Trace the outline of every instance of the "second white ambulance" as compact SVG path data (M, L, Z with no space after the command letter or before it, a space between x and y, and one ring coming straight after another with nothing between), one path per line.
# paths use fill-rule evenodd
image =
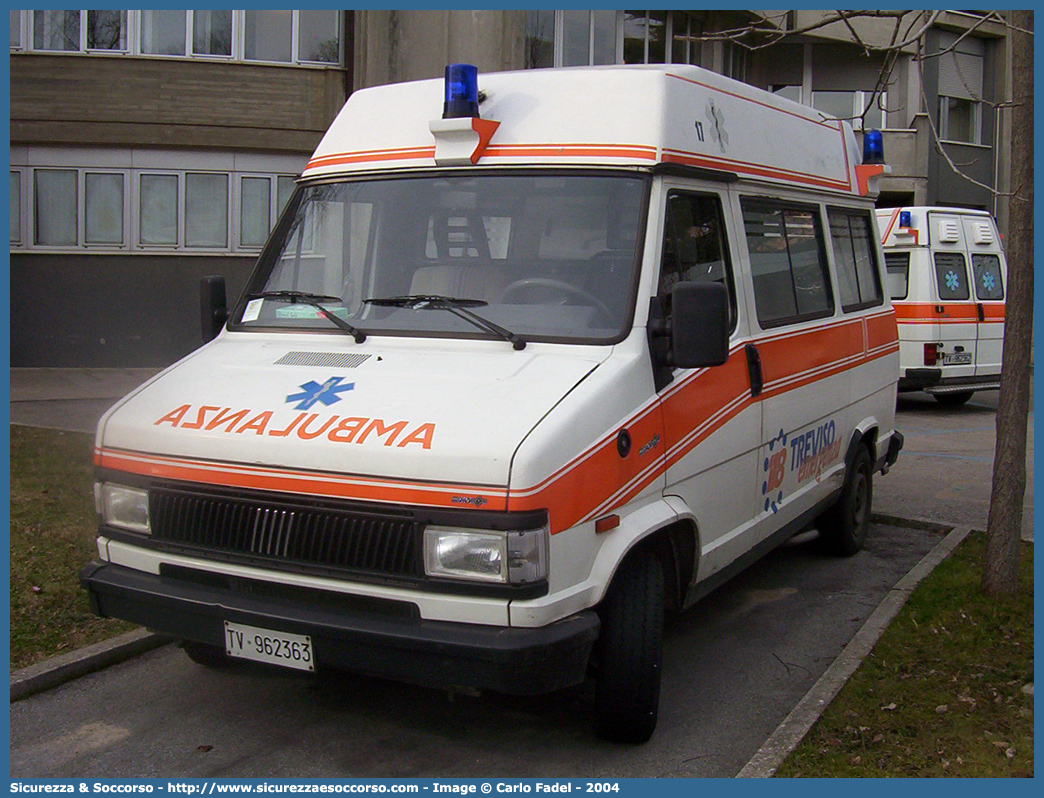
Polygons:
M218 336L123 400L100 423L97 436L98 558L81 575L97 613L131 620L179 637L192 659L213 665L238 657L307 670L344 668L426 683L530 694L566 688L595 674L597 727L609 738L643 742L656 728L665 611L685 608L774 545L813 525L836 553L858 552L869 525L873 475L893 463L903 442L894 425L899 346L873 214L873 181L885 168L876 155L863 164L848 124L696 67L610 67L485 74L454 64L446 78L354 92L313 156L242 297L223 326L219 297L208 304L205 326L217 315Z
M987 212L949 207L906 207L877 210L893 306L896 310L900 342L900 391L924 390L942 404L954 406L967 402L975 391L999 389L1000 383L1005 315L1006 260L995 221Z

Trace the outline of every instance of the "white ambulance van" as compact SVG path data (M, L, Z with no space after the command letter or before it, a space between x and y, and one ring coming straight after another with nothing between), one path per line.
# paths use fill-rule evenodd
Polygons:
M682 609L785 539L814 525L831 550L853 555L868 532L873 476L893 463L903 442L894 425L899 346L873 211L871 186L883 163L862 163L849 125L719 75L688 66L579 68L479 75L470 65L451 65L446 78L361 90L353 94L312 157L239 302L225 321L219 280L204 293L204 326L217 336L118 403L100 422L96 440L98 557L81 575L95 611L172 634L196 662L215 665L240 658L311 671L336 667L410 681L526 695L575 686L594 674L596 726L607 738L644 742L656 727L665 611Z
M900 392L923 390L945 405L956 406L967 402L975 391L999 389L1005 316L1006 260L995 221L987 212L948 207L903 207L876 211L884 249L890 294L897 317L900 342Z

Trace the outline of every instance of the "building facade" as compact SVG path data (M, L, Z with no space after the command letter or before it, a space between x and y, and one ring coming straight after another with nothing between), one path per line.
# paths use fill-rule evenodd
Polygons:
M198 285L202 275L223 274L234 301L310 153L352 89L398 81L440 76L446 63L471 62L484 71L621 63L693 63L852 120L857 129L882 128L892 174L881 181L880 205L944 203L993 211L1005 230L1005 209L993 192L1007 189L1008 133L1000 104L1009 94L1007 38L1003 24L968 12L906 12L897 48L887 49L897 30L889 17L866 16L838 23L826 11L409 10L29 11L11 11L11 361L16 366L164 366L200 344Z

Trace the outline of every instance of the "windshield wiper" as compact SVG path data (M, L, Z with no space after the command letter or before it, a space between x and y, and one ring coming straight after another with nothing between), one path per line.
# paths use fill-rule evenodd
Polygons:
M468 308L486 306L488 302L481 300L449 297L438 295L408 295L385 298L371 298L363 301L378 306L410 308L415 309L438 309L447 310L462 319L485 331L493 334L512 344L515 350L525 349L526 341L516 334L473 312Z
M293 290L280 290L263 292L249 295L250 299L259 299L282 300L295 304L299 302L310 306L318 310L322 316L347 333L353 336L357 344L366 341L366 334L326 309L321 303L342 302L342 298L337 296L321 295Z

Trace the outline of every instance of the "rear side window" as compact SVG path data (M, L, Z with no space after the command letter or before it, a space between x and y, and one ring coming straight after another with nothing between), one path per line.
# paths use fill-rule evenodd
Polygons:
M964 255L957 253L936 253L934 260L939 299L943 301L966 300L970 299L970 292Z
M977 254L972 256L973 271L975 276L976 295L979 300L1004 300L1004 290L999 256L992 254Z
M909 288L909 269L910 253L888 253L885 258L889 295L892 300L902 300L908 298Z
M843 310L850 311L881 304L883 300L874 248L872 228L869 215L834 209L828 211L832 245L837 272L838 286Z
M742 203L746 240L751 262L757 316L763 328L832 315L833 299L828 274L821 220L816 209L798 207L770 201L744 199Z

